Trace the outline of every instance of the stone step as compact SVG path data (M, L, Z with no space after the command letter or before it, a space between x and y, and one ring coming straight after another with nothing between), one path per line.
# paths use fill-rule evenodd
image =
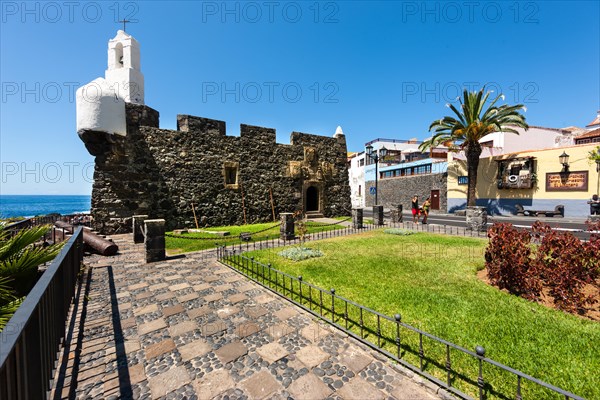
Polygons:
M322 213L316 212L306 212L306 217L307 219L311 219L324 218L324 216Z

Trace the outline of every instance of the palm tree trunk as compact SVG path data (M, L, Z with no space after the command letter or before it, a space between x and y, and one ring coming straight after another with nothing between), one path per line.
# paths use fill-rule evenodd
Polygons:
M473 143L469 143L466 148L467 169L468 175L467 204L467 206L476 206L476 197L477 175L479 162L479 158L481 154L482 150L478 141Z

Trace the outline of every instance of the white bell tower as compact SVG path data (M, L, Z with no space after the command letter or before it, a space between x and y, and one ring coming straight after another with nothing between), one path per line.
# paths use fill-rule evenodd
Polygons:
M127 102L144 105L144 78L141 71L140 56L140 45L133 37L122 30L119 30L114 38L109 41L108 46L108 67L105 73L105 78L110 85L114 85L114 89L117 96Z
M144 104L144 79L140 67L140 45L134 38L123 30L119 30L116 36L108 42L108 67L105 72L105 78L100 77L79 88L76 93L77 132L94 131L126 136L126 122L125 103Z

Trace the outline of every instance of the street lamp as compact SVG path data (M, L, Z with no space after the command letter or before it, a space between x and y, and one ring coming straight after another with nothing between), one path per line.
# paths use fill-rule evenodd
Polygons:
M569 162L568 164L569 158L570 157L564 150L563 152L559 157L559 161L563 166L562 172L568 172L569 170Z
M378 166L379 160L387 155L387 150L385 147L381 147L377 152L373 152L373 146L369 144L366 148L366 155L374 161L375 165L375 204L373 205L378 205Z

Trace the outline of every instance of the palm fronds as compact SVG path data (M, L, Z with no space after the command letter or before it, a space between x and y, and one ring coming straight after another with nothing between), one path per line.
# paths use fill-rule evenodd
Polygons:
M18 298L14 296L12 288L9 285L9 278L0 278L0 332L2 331L14 313L23 301L23 298Z
M47 246L39 243L50 226L41 226L22 230L12 237L0 224L0 330L5 325L21 303L24 297L35 283L38 276L38 266L52 260L58 253L63 244L58 244Z
M468 205L475 205L475 190L477 178L476 172L481 152L479 141L488 134L501 131L518 134L517 127L528 129L525 117L519 112L526 109L523 104L511 105L496 105L500 99L505 100L502 94L497 96L487 105L491 92L485 92L485 87L477 92L468 92L465 88L462 98L458 98L459 104L458 108L451 104L447 105L455 115L444 117L431 123L429 130L434 132L431 138L423 142L419 147L422 152L440 144L451 143L451 147L466 150L467 162L467 168L469 172Z

